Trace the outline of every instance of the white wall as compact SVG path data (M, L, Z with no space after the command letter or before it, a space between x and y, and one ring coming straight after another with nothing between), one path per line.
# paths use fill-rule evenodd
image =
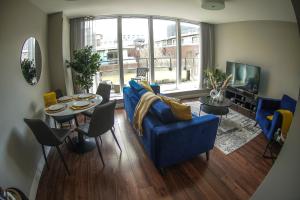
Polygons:
M69 20L64 16L62 12L58 12L60 13L55 13L48 15L48 48L49 66L51 77L51 86L52 90L58 89L62 90L64 94L73 95L73 84L72 80L71 69L66 67L66 60L70 60L70 35Z
M225 71L226 67L226 61L233 61L251 64L261 66L262 71L259 95L280 98L284 94L288 94L297 100L298 94L298 89L300 85L300 39L298 35L298 28L296 23L268 21L252 21L250 22L244 22L221 24L216 25L215 31L216 47L215 45L216 59L216 65Z
M0 106L1 114L0 125L1 129L0 134L0 186L4 187L13 186L18 187L28 195L36 170L38 162L41 157L41 149L34 137L23 121L24 117L43 117L43 93L49 90L49 85L47 50L47 15L39 9L26 0L1 0L0 11L0 87L1 101ZM40 80L38 84L34 86L27 84L22 74L20 64L20 54L23 42L30 36L36 37L40 45L42 56L42 71Z

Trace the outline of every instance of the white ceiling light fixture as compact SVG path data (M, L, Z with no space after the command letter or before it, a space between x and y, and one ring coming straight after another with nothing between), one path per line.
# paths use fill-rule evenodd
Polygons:
M204 9L209 10L221 10L225 8L225 0L202 0L202 5L200 6Z

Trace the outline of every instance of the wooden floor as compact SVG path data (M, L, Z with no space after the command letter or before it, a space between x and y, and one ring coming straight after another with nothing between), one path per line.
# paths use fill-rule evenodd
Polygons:
M101 160L96 149L88 153L81 155L70 152L66 145L62 147L65 158L71 172L70 176L67 175L57 152L53 148L48 157L49 158L50 170L44 169L39 185L36 199L41 200L58 200L67 199L74 200L78 199L97 200L102 199L107 200L116 199L141 200L146 199L150 200L159 199L176 199L180 200L187 199L227 199L231 200L236 199L249 199L262 181L272 166L272 161L261 157L266 144L264 137L260 135L236 151L226 156L219 150L215 148L211 151L210 160L206 162L205 154L199 156L189 161L167 168L165 175L163 176L158 172L151 161L146 154L129 124L124 109L116 110L115 126L116 130L116 135L123 151L121 154L110 132L102 136L103 143L101 147L106 167L102 168Z

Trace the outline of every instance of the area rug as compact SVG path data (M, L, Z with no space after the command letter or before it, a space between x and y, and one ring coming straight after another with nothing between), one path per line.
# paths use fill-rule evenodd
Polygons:
M261 131L260 127L255 125L255 121L231 109L230 108L226 118L224 115L218 129L215 144L215 146L222 151L225 155L229 154L238 149L256 137ZM199 115L200 105L200 101L195 101L191 102L187 102L186 104L191 105L192 114ZM205 115L207 114L201 111L201 115Z

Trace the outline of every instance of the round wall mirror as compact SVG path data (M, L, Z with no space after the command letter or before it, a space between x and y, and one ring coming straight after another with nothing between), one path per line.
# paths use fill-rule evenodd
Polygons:
M30 85L34 85L37 84L40 78L42 65L42 61L40 47L38 42L34 37L30 37L24 42L21 53L21 57L20 59L22 72L25 79Z

